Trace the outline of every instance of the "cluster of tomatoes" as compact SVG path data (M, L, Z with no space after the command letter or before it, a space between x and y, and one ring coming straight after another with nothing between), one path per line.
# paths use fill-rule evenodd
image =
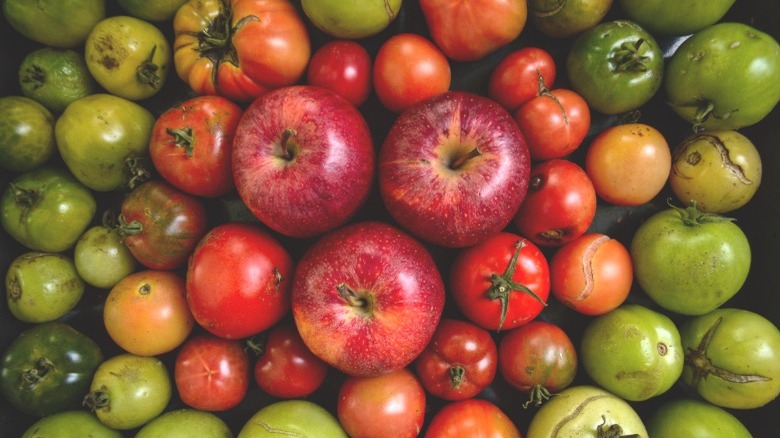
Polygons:
M780 338L776 300L762 295L777 275L769 256L778 239L769 232L777 216L776 152L769 149L780 91L777 28L763 34L760 2L737 1L726 16L727 26L700 25L710 34L688 40L668 30L709 20L713 9L729 10L732 2L665 14L637 1L569 1L583 9L544 11L536 1L511 1L498 12L481 0L473 11L445 1L385 1L378 12L337 1L268 2L200 0L85 2L101 6L70 11L73 19L59 34L18 25L30 11L19 1L5 0L4 13L15 28L4 27L2 37L19 45L2 49L14 71L3 71L0 131L1 198L0 264L6 274L7 305L0 312L0 428L11 435L94 431L99 436L261 436L274 428L326 436L475 436L546 436L550 430L564 430L575 436L665 435L707 425L725 436L767 435L777 420L764 417L777 406L780 389ZM407 367L375 378L346 375L313 354L299 334L285 294L259 301L253 292L293 278L297 261L321 236L289 237L262 224L237 193L231 161L231 145L244 110L256 97L292 84L318 85L336 92L361 111L378 146L398 115L417 103L453 89L487 96L507 110L523 132L532 161L527 195L505 230L467 248L447 248L424 242L446 280L446 307L427 347ZM32 66L55 70L65 64L85 75L52 92ZM353 217L395 223L375 189ZM695 70L702 53L726 51L720 41L737 54ZM725 66L760 58L765 68L733 72ZM717 92L706 103L695 92L709 86ZM119 48L134 41L134 53L122 59ZM649 15L659 19L641 26L632 21ZM221 278L228 259L235 275ZM34 134L12 134L21 125ZM77 27L93 21L84 34Z

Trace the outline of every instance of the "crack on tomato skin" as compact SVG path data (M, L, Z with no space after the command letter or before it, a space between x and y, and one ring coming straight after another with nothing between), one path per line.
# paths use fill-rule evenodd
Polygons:
M396 15L391 5L389 0L385 0L384 3L385 8L388 15L388 22L390 23L394 20Z
M597 238L586 247L582 257L582 269L585 280L585 284L581 292L577 295L576 300L580 302L586 300L593 291L595 283L593 265L593 258L600 247L611 239L608 236L604 235Z
M296 432L278 428L276 428L267 423L263 421L257 420L253 423L259 426L264 430L269 433L281 435L286 436L301 437L305 437L305 435Z

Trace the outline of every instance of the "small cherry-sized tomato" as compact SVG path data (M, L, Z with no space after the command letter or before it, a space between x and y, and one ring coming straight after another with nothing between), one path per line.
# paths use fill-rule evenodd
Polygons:
M456 304L468 320L488 330L511 329L533 320L544 309L549 294L550 282L548 262L539 248L527 239L509 232L499 232L481 243L462 250L456 257L451 267L451 294Z
M416 372L426 390L434 396L447 400L460 400L474 397L492 382L497 370L498 351L495 342L488 331L470 322L446 318L441 320L429 344L414 362Z
M555 298L568 307L582 314L592 316L606 313L620 306L626 299L631 289L633 278L633 269L631 257L627 248L619 241L601 233L587 233L560 247L550 259L551 291Z
M241 341L221 338L208 334L198 334L185 342L176 357L174 367L174 381L179 395L184 403L194 409L212 412L224 411L233 408L242 401L248 389L250 381L250 359Z
M380 47L375 57L373 69L373 84L380 103L392 112L399 113L413 104L449 90L451 82L451 71L448 59L431 41L420 35L409 33L401 33L388 38Z
M570 338L562 328L552 323L537 320L504 333L498 345L499 371L502 376L509 384L528 395L530 399L522 406L526 407L532 403L539 406L552 395L568 387L576 377L578 362L576 348Z
M141 356L154 356L169 352L181 345L190 334L195 324L186 299L185 280L178 274L171 271L144 270L129 275L117 283L108 294L103 308L103 319L106 330L113 341L127 352Z
M207 197L214 197L226 194L234 188L231 161L232 144L237 125L242 113L241 107L226 98L219 96L198 96L171 107L158 117L153 127L149 144L149 154L156 169L163 178L176 188L193 195Z
M490 437L511 438L521 438L521 433L513 422L498 406L487 400L474 398L450 402L434 414L427 429L425 437L430 438Z
M577 238L585 233L592 223L596 215L597 197L593 184L585 170L571 160L563 159L553 159L536 164L531 171L528 193L512 221L520 234L539 246L560 246Z
M307 82L311 85L321 86L332 90L357 106L362 105L368 98L372 90L372 63L371 58L367 50L357 42L349 40L334 40L326 43L315 51L308 65L307 72Z
M609 203L622 206L635 206L647 203L660 193L667 181L671 170L672 160L670 148L662 133L652 126L641 123L629 123L608 128L595 137L586 150L585 168L592 181L598 196Z
M337 405L337 415L339 421L349 436L355 438L384 437L412 438L418 436L422 428L426 410L426 395L425 390L416 375L406 367L395 371L377 376L369 377L348 376L339 389Z
M492 71L488 83L488 96L513 113L524 103L537 96L541 82L548 89L552 89L556 79L557 69L555 62L551 54L542 48L534 47L523 47L509 54L500 61Z
M268 333L262 348L262 352L255 364L254 371L254 379L258 386L267 393L275 397L284 398L295 398L308 396L320 387L328 374L329 366L323 361L312 353L303 341L294 324L287 323L274 326Z
M520 106L518 110L514 113L514 117L526 139L530 154L532 159L541 161L564 157L575 151L582 143L590 128L591 115L587 102L576 92L568 89L562 89L549 90L540 87L538 95Z

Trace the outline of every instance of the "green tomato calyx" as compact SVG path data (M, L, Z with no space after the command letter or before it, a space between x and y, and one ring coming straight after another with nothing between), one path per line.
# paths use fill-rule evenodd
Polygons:
M166 134L172 136L175 147L184 149L187 157L192 157L194 153L194 144L195 140L193 136L193 128L188 126L180 129L166 128Z
M528 393L529 399L521 405L525 410L532 404L537 407L539 407L545 402L543 401L549 400L552 396L557 395L550 392L547 388L540 384L535 384Z
M19 185L14 183L9 184L15 202L22 210L21 218L25 217L27 212L35 207L41 200L43 196L43 190L28 189L24 188Z
M264 354L268 338L267 332L263 332L258 335L249 337L244 340L244 351L251 354L255 357L259 357Z
M637 437L641 436L637 434L624 435L622 427L616 423L609 425L605 424L607 423L606 417L602 415L603 422L597 426L597 438L630 438Z
M110 398L109 394L106 390L105 385L100 389L87 393L82 402L83 406L88 408L92 413L99 409L106 408L110 408Z
M620 49L616 50L610 60L614 67L615 71L619 72L645 72L649 70L650 57L644 56L640 53L641 46L647 42L642 37L633 42L627 41L621 44Z
M37 359L33 368L27 370L21 374L21 379L20 388L29 390L33 390L38 383L45 378L49 371L55 369L55 365L47 357L42 357Z
M695 200L691 200L688 207L684 208L673 205L670 199L667 202L669 206L678 212L683 223L687 226L694 227L708 223L717 223L734 221L736 219L712 213L702 212L697 208Z
M143 224L137 220L127 222L123 214L119 214L117 218L118 222L116 226L117 231L122 238L139 234L143 231Z
M40 66L36 65L32 65L26 68L20 78L20 82L23 84L31 84L32 90L37 90L45 84L46 79L46 75L44 70Z
M155 90L159 89L163 82L161 77L157 73L160 67L152 61L156 51L157 45L154 45L149 55L136 69L136 74L138 81L149 86Z
M144 157L129 157L125 159L124 168L127 184L127 188L131 190L145 182L151 180L152 175L149 169L148 158Z

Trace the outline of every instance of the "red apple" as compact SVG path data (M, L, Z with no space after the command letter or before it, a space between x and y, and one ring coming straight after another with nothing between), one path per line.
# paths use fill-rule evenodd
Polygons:
M331 90L316 86L301 85L281 88L271 91L256 99L244 112L237 128L233 146L233 174L239 196L258 219L273 230L290 237L309 237L321 234L345 224L362 205L368 196L372 183L375 164L374 149L371 134L365 119L355 106Z
M292 310L295 323L304 342L315 355L346 374L356 376L374 376L400 369L410 364L422 351L430 340L441 317L445 296L443 281L433 258L421 243L399 229L386 223L375 221L354 223L325 235L308 248L298 263L294 274L292 296Z
M493 100L469 92L451 91L426 100L407 109L395 120L380 150L378 163L380 192L384 203L392 217L404 228L422 240L445 247L464 247L476 244L507 226L520 206L528 188L530 167L530 156L524 137L509 112Z

